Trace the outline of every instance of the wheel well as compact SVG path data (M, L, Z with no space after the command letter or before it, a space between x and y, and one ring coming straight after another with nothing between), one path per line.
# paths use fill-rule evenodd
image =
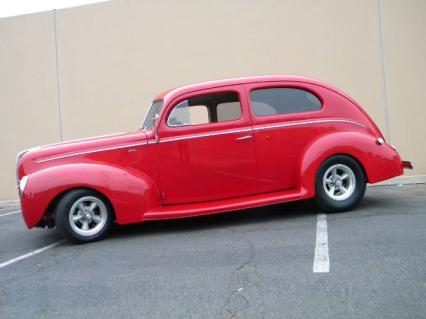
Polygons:
M57 205L61 198L71 191L79 189L84 189L89 190L95 192L107 202L111 208L115 220L115 213L114 208L107 196L95 189L88 187L76 187L68 189L55 196L49 204L43 216L37 226L38 227L47 228L51 228L55 226L55 212Z

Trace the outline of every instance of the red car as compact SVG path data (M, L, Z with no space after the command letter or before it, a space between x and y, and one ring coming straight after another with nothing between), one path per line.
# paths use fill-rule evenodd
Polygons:
M114 222L125 224L153 220L189 217L312 198L323 211L336 212L351 210L363 197L367 183L375 183L403 174L403 168L411 168L411 162L402 162L395 148L385 142L382 134L360 105L344 93L322 82L304 77L288 76L258 76L210 82L186 86L168 91L157 96L152 104L141 129L133 132L62 143L34 148L20 153L17 159L17 173L22 212L27 227L56 227L60 234L75 242L88 242L104 237Z

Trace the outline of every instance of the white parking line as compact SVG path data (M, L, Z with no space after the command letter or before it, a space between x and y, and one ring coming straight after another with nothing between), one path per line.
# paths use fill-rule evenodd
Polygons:
M316 241L315 254L313 266L313 273L328 273L330 268L329 263L328 241L327 224L326 214L318 214L317 221Z
M0 263L0 269L8 266L19 261L23 260L43 252L47 250L57 246L64 242L64 240L60 240L60 241L54 243L35 250L26 254L14 258L2 263Z
M12 211L14 212L3 213L5 214L0 214L0 218L1 217L14 214L21 213L21 211Z

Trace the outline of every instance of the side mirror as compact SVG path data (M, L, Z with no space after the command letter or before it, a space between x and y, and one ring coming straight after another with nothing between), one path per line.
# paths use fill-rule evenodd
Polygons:
M155 139L158 144L159 139L158 134L158 127L157 129L156 125L158 121L159 115L157 112L154 117L155 118L152 118L153 123L153 127L155 134Z
M152 122L153 126L154 128L157 121L158 121L159 115L157 112L154 117L153 119L152 117L152 121L153 123Z

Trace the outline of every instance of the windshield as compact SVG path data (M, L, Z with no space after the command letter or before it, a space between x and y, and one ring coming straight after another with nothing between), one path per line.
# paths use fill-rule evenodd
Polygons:
M141 129L152 130L154 126L154 121L155 117L159 114L161 109L163 105L163 101L162 100L158 100L153 102L149 110L144 122Z

